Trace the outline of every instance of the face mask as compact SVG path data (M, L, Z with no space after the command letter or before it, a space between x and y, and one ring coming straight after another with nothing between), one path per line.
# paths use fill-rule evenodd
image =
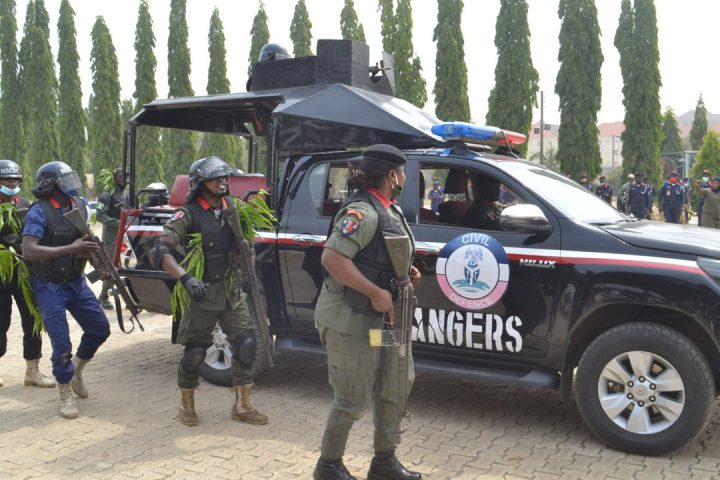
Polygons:
M2 185L4 186L0 186L0 193L1 193L7 196L12 196L20 192L20 187L18 186L14 188L10 188L6 186Z
M394 181L392 184L392 189L390 197L391 200L394 200L398 198L402 192L403 188L397 181L397 178L395 183Z
M709 178L710 177L704 176L703 175L702 180L703 182L707 182Z

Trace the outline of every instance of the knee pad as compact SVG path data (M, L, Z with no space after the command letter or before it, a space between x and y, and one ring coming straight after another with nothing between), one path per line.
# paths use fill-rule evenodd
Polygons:
M193 374L198 373L205 358L208 345L192 344L186 345L181 363L182 368L187 372Z
M255 358L256 348L255 336L253 332L249 332L249 335L243 334L239 334L233 339L231 343L233 350L233 355L244 369L251 369Z

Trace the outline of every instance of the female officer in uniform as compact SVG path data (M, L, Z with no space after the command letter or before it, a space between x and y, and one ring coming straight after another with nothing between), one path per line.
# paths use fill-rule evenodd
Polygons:
M404 217L394 200L401 193L405 180L404 167L406 159L403 153L393 146L380 144L369 147L364 153L358 168L350 171L349 185L355 192L345 203L335 218L321 261L328 274L319 296L315 317L321 340L327 352L329 383L334 387L334 398L321 445L321 455L314 472L314 480L355 479L343 465L342 458L351 427L369 408L373 408L375 429L374 442L375 453L368 475L368 480L420 480L421 474L406 470L394 455L397 407L397 369L381 361L380 349L370 347L368 330L382 328L385 314L392 320L394 314L388 274L393 272L383 241L383 232L412 236ZM413 285L420 281L420 272L414 267L407 265ZM410 365L410 387L415 373ZM410 241L408 247L414 253L414 242Z

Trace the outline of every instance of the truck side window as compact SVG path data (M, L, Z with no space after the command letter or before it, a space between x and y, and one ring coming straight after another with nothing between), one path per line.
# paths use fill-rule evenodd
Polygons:
M348 169L347 164L339 164L337 165L330 165L327 181L324 189L322 189L324 197L322 204L321 216L326 216L333 217L339 208L349 195L348 190L347 179Z
M324 190L323 186L326 181L327 167L329 166L325 163L320 163L312 168L309 174L309 182L308 180L313 207L316 212L321 212Z

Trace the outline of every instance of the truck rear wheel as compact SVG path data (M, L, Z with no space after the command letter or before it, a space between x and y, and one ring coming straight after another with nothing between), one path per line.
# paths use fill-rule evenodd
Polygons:
M216 325L213 331L213 343L207 350L205 360L201 366L200 375L211 383L221 386L232 386L231 360L232 361L233 350L220 326ZM255 335L255 343L256 347L254 352L253 369L254 378L258 379L263 377L269 368L268 362L261 347L261 339L259 334L256 330Z
M577 405L586 423L595 434L613 447L623 451L646 455L659 455L674 451L690 442L704 430L712 414L715 389L712 373L705 357L689 339L678 331L662 325L637 322L612 328L595 339L584 353L577 368L575 385Z

